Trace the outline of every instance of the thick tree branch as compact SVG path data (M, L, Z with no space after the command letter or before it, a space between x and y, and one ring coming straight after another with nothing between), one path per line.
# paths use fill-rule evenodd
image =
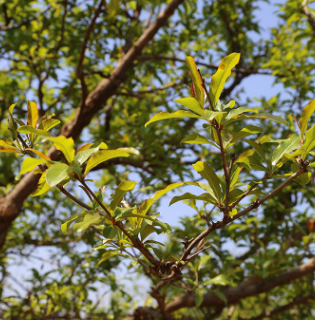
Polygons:
M71 137L75 140L79 137L82 131L91 121L93 117L105 105L107 100L114 94L122 81L126 78L126 74L128 70L133 64L143 49L151 40L177 8L184 0L173 0L158 16L155 22L150 25L123 58L119 64L111 73L109 78L102 81L88 96L85 102L77 111L73 120L62 128L62 134L67 137ZM35 175L31 172L24 177L16 186L10 194L0 199L0 248L4 245L6 234L12 222L18 215L25 199L34 191L37 185L40 175ZM51 159L56 160L60 156L60 152L52 147L47 154Z
M311 258L307 263L301 265L293 270L287 271L271 279L263 280L259 278L244 280L239 286L222 290L222 292L226 298L229 304L234 304L247 297L254 296L271 290L274 288L291 283L294 280L309 274L315 271L315 258ZM195 306L195 295L192 293L187 293L177 298L166 306L166 312L173 312L182 308L190 308ZM208 307L223 306L224 302L214 293L205 294L201 307Z

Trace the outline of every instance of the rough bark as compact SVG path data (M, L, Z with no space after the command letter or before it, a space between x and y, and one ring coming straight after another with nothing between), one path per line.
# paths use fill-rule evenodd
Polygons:
M85 103L81 103L81 107L77 109L74 119L69 123L62 127L61 134L67 137L71 137L75 140L79 137L82 131L91 121L93 117L105 105L107 100L113 95L121 83L126 77L127 72L143 49L159 30L184 0L173 0L158 16L155 22L150 25L122 59L118 65L111 73L109 78L102 81L87 97ZM6 235L11 224L19 214L24 201L35 189L40 175L36 175L29 173L19 182L11 193L0 199L0 248L2 248L5 242ZM58 159L58 152L53 148L46 154L53 159Z

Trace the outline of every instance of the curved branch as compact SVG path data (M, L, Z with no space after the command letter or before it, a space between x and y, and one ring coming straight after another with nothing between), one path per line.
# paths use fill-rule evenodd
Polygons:
M289 283L296 279L300 278L315 271L315 258L311 258L307 263L301 265L293 270L287 271L271 279L261 281L261 278L247 279L242 282L239 286L226 289L221 291L226 298L229 304L237 303L240 300L251 296L255 296L261 293L267 292L275 288ZM195 306L195 295L192 293L187 293L177 298L166 306L166 312L173 312L182 308L193 307ZM214 293L205 294L201 307L212 307L225 305L223 301Z

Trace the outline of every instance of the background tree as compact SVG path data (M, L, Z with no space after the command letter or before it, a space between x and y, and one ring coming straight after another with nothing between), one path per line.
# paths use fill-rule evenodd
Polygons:
M173 100L188 95L189 76L185 60L187 54L194 57L207 84L223 57L233 52L241 52L241 59L221 96L225 104L233 97L239 106L260 107L267 112L279 115L291 123L289 127L275 124L265 119L255 121L264 128L265 137L257 137L269 153L274 147L272 139L286 139L295 129L291 113L300 118L301 110L313 96L314 21L312 8L307 2L287 1L276 14L278 25L269 32L261 32L265 25L256 18L262 1L211 1L204 3L186 0L169 2L157 1L4 1L0 6L1 68L1 139L11 138L6 126L9 105L16 101L15 114L26 119L25 98L36 101L41 116L53 114L62 124L51 131L74 138L77 147L88 141L104 141L113 149L121 147L138 147L141 157L116 158L96 168L95 177L99 185L112 189L122 181L134 177L139 180L136 191L126 196L127 203L141 203L147 196L173 182L195 179L190 165L205 158L214 170L222 170L221 157L212 148L180 143L187 134L196 133L200 125L195 119L169 120L144 128L144 124L158 111L178 111ZM176 318L260 319L266 317L297 319L312 318L314 255L312 244L314 188L312 182L302 187L294 182L268 200L258 210L223 228L211 233L208 238L211 248L199 259L194 260L185 276L185 286L174 283L158 288L154 277L146 277L152 282L151 299L138 302L139 306L154 306L136 309L133 318L155 318L172 315ZM121 259L114 257L98 266L103 252L90 250L97 242L91 229L81 234L61 233L60 226L78 211L72 201L53 189L44 197L28 197L36 188L39 175L29 174L15 178L21 159L10 153L1 155L0 243L2 247L1 260L1 305L3 318L45 319L116 318L130 315L135 307L132 292L119 284L114 272ZM181 241L197 236L207 226L206 209L198 206L196 215L182 218L169 236L165 252L173 256L184 250ZM241 87L246 78L261 75L270 77L285 88L272 98L247 99L250 93ZM144 271L132 265L126 265L126 278L135 279L135 271L142 275ZM278 179L264 181L266 190L272 190L280 184ZM232 151L237 155L250 148L247 144L237 144ZM261 180L261 173L254 172L252 176L243 175L244 180ZM53 159L60 159L60 152L52 148L46 152ZM279 177L290 170L289 165L279 169ZM108 302L104 304L98 299L104 291ZM201 284L219 275L216 283ZM26 265L16 271L15 265L23 261Z

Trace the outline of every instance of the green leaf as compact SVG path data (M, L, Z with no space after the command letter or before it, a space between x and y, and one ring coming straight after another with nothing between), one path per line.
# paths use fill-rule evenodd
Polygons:
M31 171L36 167L41 164L45 163L46 162L42 159L32 158L25 158L22 163L21 170L20 169L20 174L24 174Z
M17 128L17 131L21 133L26 134L42 136L50 137L50 135L47 131L39 129L36 129L29 125L24 125L26 126L19 126L21 127ZM31 138L32 142L34 139Z
M47 170L44 172L43 172L39 180L37 188L34 193L31 194L31 197L33 197L45 194L47 192L52 188L47 184L46 179L46 174Z
M252 125L248 125L243 128L238 132L234 135L230 142L228 143L227 148L231 146L237 141L243 138L253 134L261 133L263 130L259 127Z
M230 191L229 196L229 205L231 205L235 202L240 198L243 196L244 192L242 190L238 189L234 189Z
M291 137L281 142L277 148L274 151L272 158L272 165L275 166L285 153L289 153L294 150L298 148L300 145L300 137L296 134L292 134Z
M270 119L269 120L277 122L283 124L287 126L289 126L288 122L281 117L266 113L262 113L254 116L250 116L256 118Z
M8 109L10 114L13 115L13 110L17 104L17 103L10 105L9 109Z
M295 178L294 181L295 181L301 185L305 185L309 183L312 175L311 172L308 171L304 173ZM293 172L295 173L295 172L299 171L300 167L298 164L294 163L292 163L291 167Z
M189 193L185 193L185 194L178 196L173 197L170 202L169 205L171 205L179 201L186 200L200 200L214 204L218 203L217 202L217 199L216 199L209 194L210 193L205 193L200 195L196 195Z
M103 262L113 257L114 256L118 255L120 253L116 250L111 250L113 251L108 251L103 254L101 259L98 263L99 266L102 262Z
M315 125L314 125L306 132L305 136L305 140L303 146L304 149L308 151L313 151L311 150L315 149Z
M64 155L69 164L70 163L74 160L75 151L74 146L74 142L72 138L67 138L64 136L61 136L57 137L52 137L48 140L52 141L55 148L61 151Z
M50 118L48 119L44 119L39 126L39 129L46 130L44 131L48 131L52 128L59 124L61 122L57 119L54 119Z
M122 181L116 189L114 194L113 199L110 205L110 207L113 211L114 210L116 206L120 203L124 196L127 192L133 190L135 186L135 182L133 181Z
M227 306L228 302L228 301L226 297L222 292L217 289L213 289L215 290L212 290Z
M195 307L198 308L199 308L203 300L204 292L203 288L197 288L195 291L196 300L195 305L196 303Z
M189 98L183 98L175 100L174 101L180 104L194 112L198 114L199 115L204 117L204 110L196 99L192 97L187 97Z
M95 213L89 213L85 214L82 222L75 223L73 227L73 230L76 232L81 232L93 225L98 224L103 221L103 217L97 212L93 212Z
M155 229L152 225L147 224L140 232L141 238L142 243L150 234L151 234L157 231Z
M193 84L193 89L195 93L195 97L198 101L203 109L204 105L204 90L202 85L203 83L203 81L193 58L189 56L186 57L186 62L190 72L190 77L192 78Z
M18 149L14 146L10 144L9 144L3 140L0 140L0 152L14 153L18 153L20 152L19 149Z
M68 177L68 171L69 167L67 164L61 163L57 163L53 165L47 170L46 171L46 178L47 184L51 187L55 186L64 180Z
M164 257L163 253L160 249L153 247L152 248L152 249L160 261L162 261Z
M99 151L99 145L98 147L92 148L91 148L77 152L75 156L74 160L79 162L79 164L83 164L90 156Z
M27 104L28 113L27 116L27 124L32 127L35 128L36 128L36 124L39 117L38 110L36 103L31 101L28 101Z
M315 111L315 99L314 99L310 101L302 111L302 113L299 121L300 131L301 137L303 137L304 133L306 130L308 125L308 121Z
M239 163L240 166L244 166L245 167L249 170L252 170L263 171L267 172L268 170L262 163L260 158L256 155L251 155L241 160L237 160L236 163Z
M69 228L69 227L71 224L73 222L79 218L80 218L84 215L82 214L80 215L78 215L71 219L61 225L61 232L62 230L63 234L67 234L66 233Z
M240 114L242 114L246 112L251 112L258 113L258 111L254 109L250 109L246 107L239 107L239 108L231 110L226 117L226 120L228 120L239 115Z
M244 139L244 141L251 145L256 151L263 159L266 159L265 153L262 147L257 143L255 141Z
M89 171L90 171L99 164L110 159L120 157L129 157L130 154L134 154L137 155L139 154L138 150L137 150L133 148L118 148L120 149L112 150L104 150L100 151L95 154L88 160L84 174L85 177Z
M218 122L220 124L227 114L227 112L219 111L215 111L205 110L205 118L209 121L216 119Z
M207 180L211 188L212 188L216 198L219 201L221 201L222 197L221 189L218 178L213 170L206 162L202 161L198 161L197 163L193 164L193 168L204 178Z
M186 111L180 110L171 114L167 112L161 112L157 114L150 120L145 124L145 128L146 127L150 124L157 121L170 119L177 118L197 118L201 119L202 117L193 113L189 111Z
M222 91L224 87L224 85L227 79L231 73L232 68L239 62L240 58L240 54L238 53L232 53L224 58L220 63L217 72L211 77L210 90L210 99L213 106L215 108L217 102L220 97Z
M193 134L186 136L181 142L181 143L196 144L209 144L219 149L220 149L219 146L218 146L201 135L196 133L193 133Z
M106 226L103 230L103 234L106 239L113 239L117 236L118 232L118 228L115 226L108 225L110 226Z
M225 286L230 285L234 286L234 284L233 282L228 276L224 275L221 274L209 280L204 281L202 284L205 286L212 284L217 285Z

